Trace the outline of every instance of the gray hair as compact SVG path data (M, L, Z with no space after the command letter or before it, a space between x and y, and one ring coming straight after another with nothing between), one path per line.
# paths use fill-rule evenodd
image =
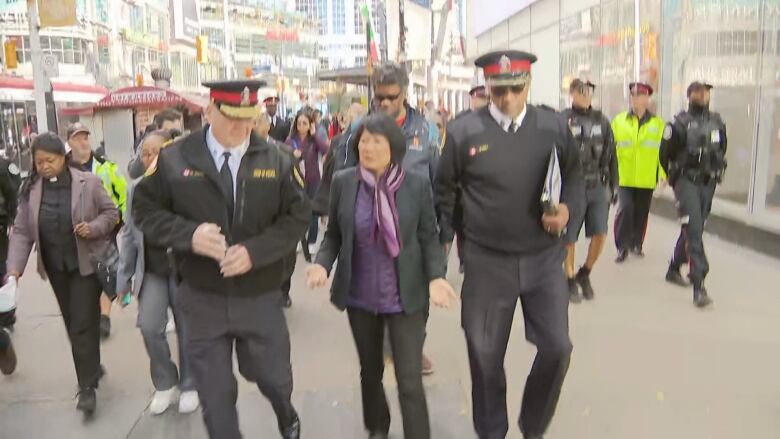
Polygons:
M376 66L372 74L371 81L374 86L389 85L398 85L403 93L407 90L409 83L409 77L405 67L397 63L392 62L389 62Z

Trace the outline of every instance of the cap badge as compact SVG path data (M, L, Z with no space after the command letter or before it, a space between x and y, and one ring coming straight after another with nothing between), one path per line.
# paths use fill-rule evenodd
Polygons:
M244 88L241 94L241 106L248 106L250 103L250 91L248 87L244 87Z
M509 73L511 70L511 62L508 56L506 55L502 55L499 62L500 69L500 73L503 74Z

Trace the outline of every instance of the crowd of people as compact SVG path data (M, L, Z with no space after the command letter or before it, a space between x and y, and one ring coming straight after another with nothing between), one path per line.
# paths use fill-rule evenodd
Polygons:
M472 108L452 118L429 107L423 114L408 103L409 76L403 66L390 62L374 68L369 110L357 102L326 119L320 111L305 106L290 121L278 115L278 97L258 98L262 80L206 82L212 100L205 110L206 127L183 134L180 114L171 109L160 112L139 143L128 166L129 186L114 163L91 150L90 130L79 122L69 127L65 142L54 133L39 134L32 145L33 171L20 187L19 170L12 163L0 162L0 218L9 233L2 233L6 281L19 280L35 245L38 274L51 283L70 341L80 391L77 408L90 416L97 408L96 390L105 371L100 361L100 336L109 337L111 301L124 306L138 300L138 324L149 359L154 392L149 411L160 415L178 400L179 413L193 413L200 405L210 438L239 438L233 351L241 372L272 403L282 438L300 438L302 422L291 400L293 388L289 334L283 309L291 307L290 288L299 250L310 264L305 269L307 287L320 289L330 282L332 305L346 313L359 358L364 425L370 438L387 438L391 417L382 381L386 360L394 361L405 438L432 437L422 376L433 372L433 365L423 352L430 306L447 308L460 299L446 279L447 260L454 241L465 278L460 296L471 375L474 430L481 439L505 437L508 430L504 360L517 302L521 302L527 340L538 348L526 385L518 426L526 439L541 438L551 422L570 362L568 304L596 297L589 277L607 242L609 205L620 203L614 231L619 263L641 256L653 191L668 179L677 196L681 231L665 280L694 289L694 305L704 308L712 303L703 284L708 268L701 237L715 188L725 172L726 131L720 117L709 109L710 84L695 82L688 88L689 108L667 124L648 109L652 86L639 82L629 85L630 109L611 120L591 106L595 83L578 78L570 84L571 107L561 112L527 103L534 54L509 50L485 54L476 61L486 80L471 89ZM16 361L8 330L0 330L0 371L11 374ZM576 270L575 245L583 229L591 240L585 263ZM542 203L552 163L560 179L559 196ZM178 367L173 359L167 336L172 320L179 347ZM11 328L15 321L14 310L0 310L0 327ZM114 264L113 283L105 281L105 267ZM679 270L688 263L690 285Z

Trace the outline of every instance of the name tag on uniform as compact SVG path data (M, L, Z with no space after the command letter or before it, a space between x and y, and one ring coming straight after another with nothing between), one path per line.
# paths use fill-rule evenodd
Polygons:
M277 174L276 169L271 168L269 169L263 169L257 168L259 169L254 169L253 174L253 178L264 179L273 179L277 178Z
M581 135L581 127L578 125L572 125L570 126L571 134L575 137L577 137Z
M187 168L185 168L182 172L182 176L185 177L203 177L205 173Z
M719 130L713 130L711 133L711 143L720 143L721 141L720 133Z
M592 136L601 136L602 132L602 128L601 125L594 125L592 129Z
M489 145L487 144L483 144L485 145L474 146L469 149L469 155L473 157L477 155L478 154L483 153L489 150Z

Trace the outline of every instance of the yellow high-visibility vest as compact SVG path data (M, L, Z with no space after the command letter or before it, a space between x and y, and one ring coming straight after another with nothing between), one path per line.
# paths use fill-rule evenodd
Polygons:
M660 146L663 136L665 125L664 121L658 116L652 116L648 122L639 127L639 120L636 115L631 115L627 112L623 112L615 117L611 123L616 143L619 172L619 186L646 189L655 189L659 180L666 180L666 175L660 164L659 157Z

